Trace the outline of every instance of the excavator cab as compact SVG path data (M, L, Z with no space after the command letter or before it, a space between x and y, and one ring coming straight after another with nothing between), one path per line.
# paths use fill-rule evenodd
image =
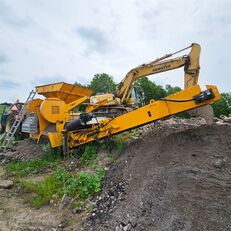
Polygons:
M139 107L140 104L141 106L141 99L138 98L137 91L135 87L134 86L131 92L131 96L129 100L129 104L132 105L133 108L135 109Z

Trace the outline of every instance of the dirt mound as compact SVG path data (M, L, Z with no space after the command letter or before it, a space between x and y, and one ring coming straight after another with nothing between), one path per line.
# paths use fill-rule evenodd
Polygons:
M42 157L43 155L43 153L41 145L37 144L36 141L30 139L27 139L20 141L12 148L1 153L1 159L3 159L6 163L10 161L19 160L27 160L38 159Z
M159 127L141 137L128 146L124 151L120 158L116 160L107 175L103 188L102 193L95 198L96 207L92 212L85 229L88 230L151 230L231 230L231 202L230 198L231 192L231 126L205 125L194 127L178 125L172 127L166 126Z

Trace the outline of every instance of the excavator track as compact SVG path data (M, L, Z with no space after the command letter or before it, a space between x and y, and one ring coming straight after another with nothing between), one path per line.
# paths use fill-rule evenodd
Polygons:
M100 116L110 118L114 118L127 113L133 110L133 108L124 106L122 105L118 106L102 106L99 108L95 110L94 109L94 113L96 116Z

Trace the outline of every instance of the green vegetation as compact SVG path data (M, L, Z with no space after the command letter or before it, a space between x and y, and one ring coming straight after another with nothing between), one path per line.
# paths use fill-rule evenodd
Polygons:
M49 168L47 167L54 169L58 164L58 160L56 159L39 159L37 160L31 160L16 162L12 162L6 165L5 170L6 168L6 174L9 175L21 176L25 176L29 174L34 174L44 171L42 170Z
M63 169L59 169L51 175L47 177L42 181L37 183L34 183L30 181L22 181L21 184L25 191L32 193L30 197L26 200L33 206L38 208L45 204L49 203L52 198L59 199L65 194L74 198L78 201L84 201L88 196L100 191L101 181L104 177L104 173L102 169L97 169L96 174L85 172L81 172L72 174Z
M2 114L4 110L5 105L0 104L0 120L2 115Z
M86 145L85 149L83 153L80 158L81 163L84 164L88 165L93 164L95 163L97 156L97 150L95 146L91 145Z
M57 153L54 154L52 149L50 147L46 146L44 146L44 155L42 159L32 160L21 161L13 162L10 163L5 166L6 174L10 176L15 176L19 177L21 176L25 176L29 174L35 174L41 172L46 169L49 168L54 169L57 167L61 160L57 154Z
M122 152L124 149L124 144L125 143L121 142L114 140L114 145L116 149L120 152Z
M98 167L97 169L96 167L96 172L101 180L104 178L105 174L105 169L102 167Z
M43 158L38 160L31 160L14 162L7 164L5 168L7 175L16 177L15 181L19 183L24 192L27 193L26 201L34 207L38 208L44 205L49 204L51 200L57 202L65 195L71 197L74 204L79 204L83 205L88 197L89 196L99 191L101 187L101 182L104 178L105 174L105 168L97 165L98 160L97 155L97 148L99 144L96 143L83 146L84 147L79 148L79 157L81 164L80 168L88 166L87 170L78 172L76 173L69 169L65 162L58 157L54 157L52 149L45 145ZM51 174L47 176L42 180L38 182L32 182L34 181L22 178L30 174L35 174L43 172L43 171L48 168L52 170Z
M148 104L151 99L152 99L156 100L164 97L167 95L166 92L162 86L158 85L157 85L146 77L144 77L140 79L135 83L135 87L137 96L141 103L141 105L145 105Z
M170 95L173 94L182 90L180 87L176 86L167 85L165 86L166 94L166 95Z
M88 86L87 87L91 89L96 93L103 93L114 92L116 88L116 85L114 81L113 82L113 77L105 73L100 73L102 74L95 74L92 80Z
M231 114L231 93L222 93L221 95L221 99L212 105L212 108L213 106L215 116L219 117L220 115L224 115L229 116L227 115Z

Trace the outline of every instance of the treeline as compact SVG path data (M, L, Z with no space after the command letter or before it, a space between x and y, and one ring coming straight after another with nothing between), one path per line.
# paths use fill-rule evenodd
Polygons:
M166 85L165 87L158 85L154 82L150 80L146 77L144 77L136 81L135 86L136 97L138 98L141 105L148 104L151 99L157 100L179 91L183 89L177 86ZM100 93L106 93L110 92L114 93L118 84L114 82L113 77L105 73L95 74L93 78L89 84L83 85L77 82L74 84L82 86L89 88L93 90L95 94ZM224 115L228 116L231 112L231 93L221 93L221 99L211 106L213 106L215 116L219 117L220 115Z

